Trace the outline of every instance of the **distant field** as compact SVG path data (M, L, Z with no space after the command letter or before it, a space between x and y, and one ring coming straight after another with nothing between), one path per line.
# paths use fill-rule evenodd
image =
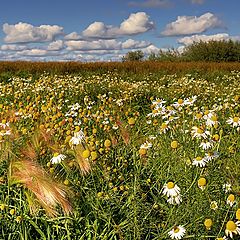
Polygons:
M18 240L37 239L97 239L101 240L118 239L161 239L223 239L227 236L239 240L240 200L240 82L240 63L160 63L154 62L132 63L55 63L1 62L0 67L0 157L0 239Z
M154 61L132 62L100 62L92 63L70 62L28 62L20 61L18 62L0 62L0 74L5 72L16 74L24 73L39 74L46 72L57 74L73 73L77 73L87 71L94 71L104 73L102 72L112 71L140 73L142 72L146 73L153 72L161 72L165 74L180 73L187 73L190 71L196 71L200 73L212 72L218 71L225 72L223 71L229 72L235 70L240 71L240 62L233 62L229 63L225 62L218 63L210 62L160 62Z

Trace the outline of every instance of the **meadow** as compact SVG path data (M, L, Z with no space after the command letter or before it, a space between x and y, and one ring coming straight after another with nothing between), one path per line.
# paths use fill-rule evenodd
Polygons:
M229 64L224 65L227 73L211 75L217 64L202 65L202 75L193 70L184 73L186 62L180 68L181 74L170 73L174 66L169 63L169 72L161 73L146 66L146 71L138 71L138 66L132 71L118 71L110 67L103 72L91 71L63 73L68 65L53 73L44 72L39 64L38 75L30 71L32 64L26 63L28 75L13 63L1 64L0 100L0 239L50 239L62 240L85 239L135 239L159 239L239 239L240 231L240 80L240 71L229 71Z

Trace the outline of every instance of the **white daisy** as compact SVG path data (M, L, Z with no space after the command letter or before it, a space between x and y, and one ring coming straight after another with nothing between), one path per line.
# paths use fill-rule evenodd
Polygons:
M85 137L86 139L85 135L81 129L79 132L75 132L73 137L70 139L69 143L72 145L78 145L84 141L85 141Z
M66 158L66 156L62 154L54 153L54 155L50 161L52 164L55 164L62 163L60 162Z
M234 127L239 127L240 125L240 117L234 116L236 117L231 117L226 121L228 124L233 126Z
M186 230L183 226L179 225L180 226L175 226L172 230L168 232L168 236L169 235L171 239L182 239L186 231Z
M214 141L210 139L207 141L205 141L201 142L200 146L203 150L207 150L213 148L214 144Z
M164 184L162 191L164 195L166 195L168 197L172 197L176 196L180 194L180 189L176 184L171 181L169 182Z
M206 159L199 156L195 158L194 157L192 164L193 165L197 166L204 167L206 166L207 160Z
M182 202L182 198L180 194L179 194L175 196L171 196L167 201L169 204L176 205L177 204L178 205Z
M147 141L141 145L140 148L148 149L152 147L152 143L151 143Z
M230 236L230 238L233 238L233 234L240 235L240 223L239 221L235 222L231 221L228 221L226 225L226 227L225 232L226 236Z
M216 114L212 114L212 116L207 118L206 120L206 124L208 127L212 127L218 125L219 123L218 118Z
M205 158L207 162L208 162L219 157L219 153L217 151L211 152L211 151L207 153L206 153L204 158Z
M233 189L231 187L232 185L228 183L224 184L223 185L223 189L225 192L226 193L231 191Z
M206 139L208 135L209 137L210 133L210 132L201 127L198 127L194 126L193 128L192 126L192 130L191 132L193 136L193 138L202 138Z

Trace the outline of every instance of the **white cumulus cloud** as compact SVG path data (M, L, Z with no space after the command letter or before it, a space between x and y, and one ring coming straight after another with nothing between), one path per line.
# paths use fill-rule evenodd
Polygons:
M189 45L193 44L194 42L198 42L202 41L207 42L213 40L219 41L233 39L233 41L235 37L228 36L230 35L226 33L217 33L219 34L209 35L197 35L189 36L178 39L178 43L180 43L186 45L186 46Z
M42 25L38 27L36 27L30 24L20 22L14 25L11 25L7 23L3 24L3 31L6 35L4 39L5 42L10 43L23 43L40 42L53 41L56 36L62 34L63 30L63 28L59 26L55 25Z
M119 27L114 26L110 25L106 25L102 22L95 22L89 25L82 33L83 37L96 38L115 38L126 35L134 35L146 32L154 28L154 23L150 20L148 15L144 12L136 12L138 13L134 13L130 14L129 18L125 20L121 23Z
M81 39L81 37L77 32L73 32L69 34L64 37L64 39L69 40L77 40Z
M10 44L6 44L1 46L0 45L0 49L3 51L21 51L27 49L27 46L22 45Z
M212 28L221 27L223 25L220 19L212 13L208 12L198 17L196 16L178 16L177 20L168 24L167 25L162 33L162 35L169 36L186 35L205 32L207 30Z
M127 39L126 41L122 43L122 48L125 49L134 49L147 47L151 45L151 43L150 42L142 41L138 41L131 39Z
M80 50L84 51L93 50L113 50L120 49L121 47L121 43L120 43L115 40L105 40L99 39L101 40L91 41L82 40L78 41L68 41L65 43L67 47L67 50Z
M64 48L64 44L63 40L58 40L53 42L52 42L48 45L47 50L52 51L58 51Z

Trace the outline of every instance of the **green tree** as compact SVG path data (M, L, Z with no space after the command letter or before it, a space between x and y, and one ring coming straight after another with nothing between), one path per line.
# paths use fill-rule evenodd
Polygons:
M144 53L140 50L136 50L138 51L131 51L126 54L122 59L122 61L139 61L143 60L144 56Z

